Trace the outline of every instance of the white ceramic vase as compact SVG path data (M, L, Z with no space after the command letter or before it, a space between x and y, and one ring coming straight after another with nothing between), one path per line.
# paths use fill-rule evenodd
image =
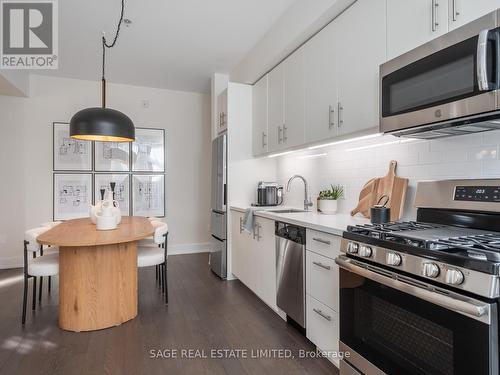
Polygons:
M338 200L319 199L318 202L318 210L320 213L329 215L336 214L338 209Z

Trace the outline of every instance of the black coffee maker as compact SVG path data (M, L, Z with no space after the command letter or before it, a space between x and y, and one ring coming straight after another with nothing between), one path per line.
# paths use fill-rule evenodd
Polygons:
M253 206L275 206L283 204L283 187L275 182L266 182L260 181L257 188L257 203Z

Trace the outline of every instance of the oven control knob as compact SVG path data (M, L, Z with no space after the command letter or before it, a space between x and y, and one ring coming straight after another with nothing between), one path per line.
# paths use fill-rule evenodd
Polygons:
M462 272L458 270L454 269L448 269L446 273L446 282L447 284L458 285L464 282L464 276Z
M358 251L359 246L358 244L353 242L349 242L347 248L347 252L352 254L356 254Z
M390 252L386 254L386 263L389 265L394 266L398 266L402 263L402 259L400 255L396 253L392 252Z
M440 270L438 266L434 263L424 263L422 271L422 274L427 277L432 278L436 278L439 274Z
M372 253L372 249L370 246L362 245L359 249L359 255L362 257L367 257L365 258L371 257Z

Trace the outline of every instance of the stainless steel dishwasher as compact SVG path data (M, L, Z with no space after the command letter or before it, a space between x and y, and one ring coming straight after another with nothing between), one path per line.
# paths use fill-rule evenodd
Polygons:
M305 238L306 231L305 228L281 222L275 222L276 248L277 286L277 306L287 314L287 318L292 320L303 328L305 328Z

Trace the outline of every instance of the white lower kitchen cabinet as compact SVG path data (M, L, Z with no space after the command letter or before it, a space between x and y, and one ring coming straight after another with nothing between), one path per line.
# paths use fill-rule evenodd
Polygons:
M255 221L255 239L251 241L252 253L255 258L250 262L255 270L255 274L257 278L256 283L256 288L255 293L269 306L277 311L276 300L276 256L275 223L273 220L257 217Z
M307 295L306 300L306 331L307 338L317 346L318 350L327 352L327 357L339 367L339 362L337 357L337 353L339 349L339 314L327 306L323 304L311 296Z
M231 211L231 235L232 239L231 243L232 257L232 273L244 284L251 289L255 288L254 281L253 283L254 277L248 267L248 262L250 255L251 235L247 232L243 230L243 222L244 214L236 211Z
M314 230L306 229L306 333L309 340L316 345L319 350L328 352L327 358L339 367L339 362L336 353L339 349L339 268L334 259L340 254L341 237L335 235Z
M232 231L231 235L232 259L232 273L270 307L276 311L278 310L276 303L276 260L274 226L274 221L272 220L259 217L255 217L254 224L254 232L251 234L243 230L243 222L244 214L233 210L232 213Z
M322 302L335 311L339 311L339 291L338 287L339 283L339 269L334 260L307 250L306 253L306 290L307 294Z

